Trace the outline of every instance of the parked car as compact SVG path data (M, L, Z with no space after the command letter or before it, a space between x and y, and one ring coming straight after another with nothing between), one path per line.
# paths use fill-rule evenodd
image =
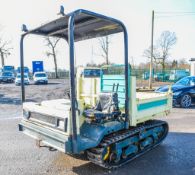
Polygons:
M15 85L21 85L21 74L17 74L15 81ZM28 74L24 74L24 83L25 85L29 85L30 84L30 80Z
M33 76L34 84L47 84L48 82L48 78L46 73L44 72L35 72Z
M169 80L171 81L175 81L173 82L180 80L180 79L190 75L189 71L183 70L171 70Z
M195 76L187 76L189 77L185 77L178 81L174 84L172 85L173 99L173 106L175 106L180 105L182 108L186 108L190 107L193 102L195 102ZM169 90L169 86L165 85L167 86L162 86L157 89L156 88L156 92L167 92Z
M13 83L15 79L14 73L10 72L1 72L0 77L0 82L9 83Z

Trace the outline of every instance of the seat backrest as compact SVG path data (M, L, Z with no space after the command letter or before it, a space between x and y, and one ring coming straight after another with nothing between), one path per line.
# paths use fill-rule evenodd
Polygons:
M104 93L100 93L99 96L98 102L95 108L95 110L101 111L105 113L110 113L116 111L120 110L119 109L118 104L119 103L118 100L118 94L115 92L102 92Z

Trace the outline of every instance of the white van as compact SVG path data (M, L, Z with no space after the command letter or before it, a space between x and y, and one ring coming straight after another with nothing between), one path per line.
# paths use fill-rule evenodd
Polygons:
M44 72L35 72L33 76L34 85L35 84L48 84L48 78L46 73Z

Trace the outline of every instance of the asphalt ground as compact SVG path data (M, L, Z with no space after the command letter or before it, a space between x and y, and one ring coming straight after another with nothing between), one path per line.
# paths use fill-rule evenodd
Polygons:
M147 153L124 166L115 170L107 170L95 165L81 157L80 158L74 158L57 151L50 151L46 148L37 148L34 140L18 131L18 124L21 119L20 87L17 87L13 84L0 84L0 175L43 175L47 174L52 175L72 174L85 175L89 175L112 174L116 175L120 174L129 175L163 175L167 174L174 175L195 175L195 106L189 109L174 108L171 114L163 119L169 123L170 130L168 135L164 142L156 148ZM31 85L26 88L28 100L32 97L32 101L39 101L42 99L50 99L63 97L64 93L64 88L68 87L68 82L55 80L57 81L51 81L49 85L43 85L39 86Z

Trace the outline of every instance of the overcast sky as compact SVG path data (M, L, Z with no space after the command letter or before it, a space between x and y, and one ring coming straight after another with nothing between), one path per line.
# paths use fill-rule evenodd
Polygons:
M171 59L179 59L184 58L188 59L195 56L195 15L184 15L160 14L157 12L195 12L195 0L111 0L98 0L94 1L90 0L19 0L15 1L11 0L0 0L0 18L1 34L5 38L12 41L12 47L14 48L11 55L5 60L6 64L18 66L19 62L19 42L21 31L21 26L23 23L27 25L29 29L36 27L46 22L58 18L57 14L59 10L60 5L63 5L65 9L65 13L68 13L74 10L82 8L113 17L123 21L126 26L127 26L129 39L129 58L133 57L136 64L147 61L147 59L142 56L145 49L149 47L151 35L151 18L152 10L155 10L155 30L154 41L156 41L163 30L168 30L176 33L178 40L172 51ZM25 64L31 68L31 64L32 60L44 60L46 69L53 69L53 63L51 58L47 58L44 53L45 51L44 43L42 38L32 37L28 37L25 41ZM90 41L78 43L76 46L77 54L76 52L77 65L84 64L92 60L96 62L102 61L101 57L95 55L99 52L97 40L90 40ZM122 40L120 36L112 37L110 47L110 58L112 62L119 63L119 57L122 61ZM58 63L60 68L68 68L68 48L66 43L62 41L59 45L58 50ZM92 57L92 46L95 54Z

